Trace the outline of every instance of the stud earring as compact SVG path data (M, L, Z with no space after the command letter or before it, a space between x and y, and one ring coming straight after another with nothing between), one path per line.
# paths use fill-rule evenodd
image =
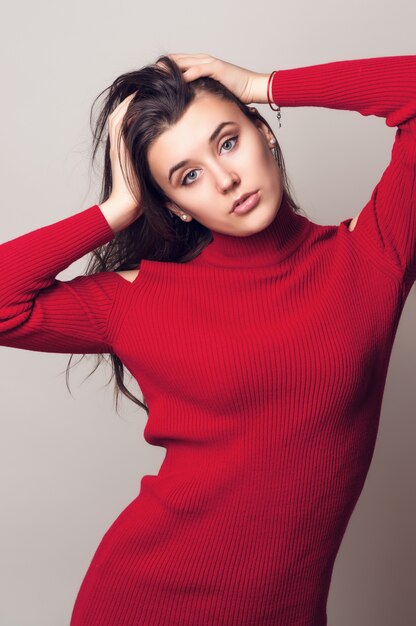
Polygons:
M186 214L182 214L180 217L185 221L189 218L188 217ZM173 219L175 216L175 215L169 208L168 210L170 215Z

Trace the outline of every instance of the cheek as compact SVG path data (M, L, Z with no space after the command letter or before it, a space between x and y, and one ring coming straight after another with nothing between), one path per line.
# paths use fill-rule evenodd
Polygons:
M254 166L255 170L261 175L261 173L269 178L272 173L273 173L276 166L276 162L271 151L266 145L262 144L256 147L258 148L253 153L251 160L252 167Z
M272 153L265 141L257 141L253 153L256 160L255 162L261 163L263 167L270 164L270 157L273 157Z
M175 194L175 199L174 201L179 208L188 213L195 218L199 216L209 215L212 210L212 199L210 195L211 188L198 184L200 185L191 186L180 193Z

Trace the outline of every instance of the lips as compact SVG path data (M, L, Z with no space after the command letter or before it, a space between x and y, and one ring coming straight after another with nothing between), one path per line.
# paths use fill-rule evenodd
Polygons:
M249 192L241 195L233 204L231 212L233 212L236 207L237 206L246 200L247 198L257 192L253 191L253 192Z

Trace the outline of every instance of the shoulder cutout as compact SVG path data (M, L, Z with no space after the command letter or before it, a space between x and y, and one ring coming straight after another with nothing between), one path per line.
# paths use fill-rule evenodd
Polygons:
M121 276L121 277L129 282L133 282L138 275L140 270L141 269L136 269L134 270L127 270L116 272L115 273Z
M353 231L356 225L359 215L358 213L352 220L348 226L348 230L351 231Z

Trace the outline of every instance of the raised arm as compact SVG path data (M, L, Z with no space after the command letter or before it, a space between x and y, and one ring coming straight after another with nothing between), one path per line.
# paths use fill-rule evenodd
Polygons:
M360 213L356 226L350 234L361 248L374 262L406 283L409 290L416 278L416 187L415 180L416 158L416 55L405 55L341 61L299 68L275 71L271 85L272 100L280 107L314 106L355 111L363 115L373 115L384 118L388 127L398 126L390 162L372 193L371 197Z
M104 272L87 276L80 276L68 281L56 280L56 275L87 253L111 240L115 235L98 204L56 222L27 233L0 245L0 345L28 350L61 353L111 353L111 340L109 334L109 322L119 280L112 272Z
M69 281L59 281L55 276L79 258L113 239L115 233L125 228L141 215L140 198L133 196L124 176L123 170L130 164L123 136L118 146L124 116L134 95L130 94L114 110L109 117L109 130L112 190L108 200L57 222L42 227L0 245L0 345L36 351L71 353L112 353L112 312L116 304L120 286L124 280L117 276L117 272L102 272L91 275L81 275Z
M338 61L298 68L278 70L274 75L271 85L271 92L274 103L282 107L314 106L355 111L365 115L373 115L386 118L386 124L391 127L402 124L416 115L416 55L403 55Z

